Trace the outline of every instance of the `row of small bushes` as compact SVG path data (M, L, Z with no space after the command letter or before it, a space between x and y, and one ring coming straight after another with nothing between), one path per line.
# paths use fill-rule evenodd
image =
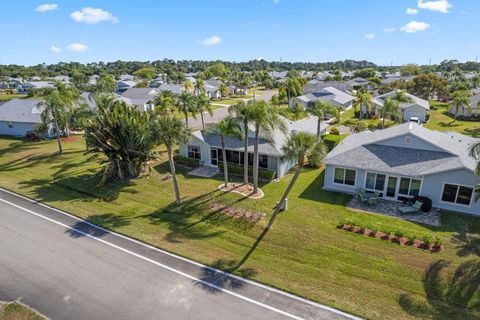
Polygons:
M360 225L354 222L346 220L347 221L342 221L338 224L337 228L347 231L363 235L393 242L402 245L410 246L430 251L431 252L442 252L445 247L444 242L440 238L428 236L421 237L414 235L408 235L404 232L400 230L390 231L384 231L378 230L370 226Z
M258 175L259 179L265 181L269 181L273 180L276 176L276 172L274 170L263 168L259 168ZM244 172L244 168L243 165L242 165L227 163L227 167L228 171L229 174L234 175L242 176ZM248 169L248 173L251 178L253 175L253 167L249 166ZM219 165L220 170L223 172L223 162L220 162Z
M178 155L175 155L174 158L175 163L189 167L191 167L195 168L200 166L200 160L186 157Z

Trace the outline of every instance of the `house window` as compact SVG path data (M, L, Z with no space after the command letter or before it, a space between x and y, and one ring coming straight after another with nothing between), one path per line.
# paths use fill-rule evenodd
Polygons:
M199 146L189 145L188 148L188 157L190 158L197 159L201 159L201 155L200 148Z
M470 205L473 193L473 188L471 187L464 186L452 184L444 184L442 195L442 201L446 202L459 204L464 205Z
M419 195L420 188L421 184L421 180L408 178L401 178L400 182L399 193L401 195L407 196L411 196L411 197Z
M368 172L367 175L365 188L374 191L383 191L385 186L386 176L383 174L374 173Z
M356 171L354 170L342 168L335 168L334 175L334 183L348 185L354 186L355 185Z
M13 122L8 122L7 124L8 128L13 128Z

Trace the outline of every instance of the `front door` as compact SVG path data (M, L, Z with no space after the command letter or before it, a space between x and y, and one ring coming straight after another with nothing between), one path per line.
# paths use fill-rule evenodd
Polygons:
M393 199L396 198L397 192L397 186L398 178L396 177L388 177L387 186L385 197Z

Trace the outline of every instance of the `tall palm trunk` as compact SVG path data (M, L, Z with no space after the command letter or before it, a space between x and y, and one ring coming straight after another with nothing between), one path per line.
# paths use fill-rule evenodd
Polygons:
M299 164L294 176L290 182L280 201L276 207L271 219L265 228L265 231L269 229L273 223L273 222L283 206L297 179L303 167L303 163L302 165Z
M200 114L202 124L202 128L205 129L204 118L203 112L201 109Z
M385 112L382 116L382 129L386 128L385 127L385 119L386 115Z
M63 152L63 150L61 142L60 134L58 126L58 122L55 116L53 116L54 120L55 128L56 130L57 142L60 156Z
M253 194L257 193L258 189L258 154L259 134L259 130L260 129L256 128L255 133L254 151L253 160Z
M321 135L321 119L322 118L318 117L317 126L317 137L320 141Z
M225 190L228 186L228 172L226 155L226 151L225 147L224 138L225 137L221 136L222 155L223 160L224 174L224 182Z
M362 109L363 105L361 104L359 108L359 120L363 119L362 118Z
M177 205L181 203L180 194L178 184L176 177L176 171L173 157L172 146L167 146L167 150L170 168L175 195Z
M186 124L186 128L189 129L188 114L187 112L184 112L184 115Z
M245 122L244 125L244 183L247 187L248 185L248 141L248 122Z

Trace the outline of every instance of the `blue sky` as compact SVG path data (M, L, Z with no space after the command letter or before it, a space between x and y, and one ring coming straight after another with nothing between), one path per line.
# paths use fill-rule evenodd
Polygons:
M435 64L445 59L474 60L480 53L480 25L478 18L480 11L480 0L243 0L204 0L160 1L146 0L124 1L102 0L80 1L38 1L24 0L3 2L0 26L2 33L2 44L0 48L0 64L20 64L55 63L61 61L77 61L82 62L123 60L192 59L243 61L259 58L270 60L322 62L349 59L365 59L381 65L412 63L428 64L430 57Z

